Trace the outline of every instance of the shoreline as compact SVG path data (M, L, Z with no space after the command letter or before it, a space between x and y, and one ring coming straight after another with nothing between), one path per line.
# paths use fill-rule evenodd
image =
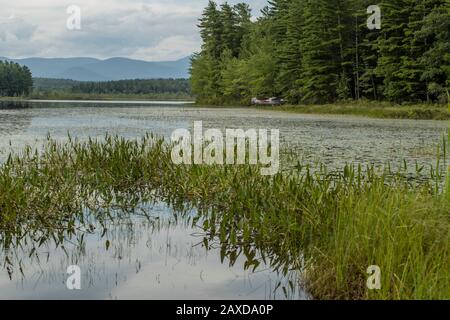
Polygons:
M219 106L195 103L195 105L200 108L247 108L257 110L275 111L300 114L323 115L335 115L354 116L378 119L398 119L421 120L435 120L450 121L450 103L448 106L436 104L411 104L401 105L385 102L370 102L362 101L360 102L336 103L332 104L314 105L292 105L270 106L254 106L232 105Z
M0 102L20 102L43 103L88 103L111 104L115 103L120 104L155 104L157 103L170 105L171 103L176 104L187 104L194 105L196 100L176 99L145 99L123 98L118 97L114 98L107 98L99 99L95 97L89 98L77 99L68 97L66 98L42 98L38 99L34 98L1 97L0 97Z
M153 104L174 105L182 105L195 104L195 101L177 100L63 100L65 99L57 100L31 99L24 102L39 103L81 103L79 104L86 103L109 104L140 104L149 105Z
M32 97L28 98L18 97L0 97L0 101L45 103L68 102L81 103L91 103L146 104L153 104L158 103L170 105L170 103L179 104L186 104L200 108L215 108L220 109L229 108L247 108L253 110L275 111L300 114L331 115L342 115L363 117L379 119L399 119L422 120L435 120L450 121L450 106L435 104L409 104L401 105L385 102L374 102L370 101L327 104L321 105L292 105L270 106L248 106L235 104L225 105L211 105L199 103L194 100L180 99L149 99L132 97L128 98L119 96L117 97L100 98L94 96L83 98L73 98L69 97L38 99Z

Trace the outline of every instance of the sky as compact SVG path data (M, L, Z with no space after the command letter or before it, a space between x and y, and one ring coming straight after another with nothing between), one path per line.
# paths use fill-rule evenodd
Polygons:
M0 56L12 58L44 57L48 58L63 57L92 57L102 59L114 57L123 57L153 61L163 61L176 60L187 56L199 50L201 42L197 26L198 19L209 0L0 0ZM72 4L81 8L81 30L71 30L67 28L67 20L72 16L66 11ZM266 0L245 1L252 7L254 16L266 5ZM232 4L243 1L228 0Z

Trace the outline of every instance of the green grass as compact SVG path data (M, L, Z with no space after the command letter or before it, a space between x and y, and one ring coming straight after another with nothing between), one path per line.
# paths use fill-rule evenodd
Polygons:
M37 245L49 239L56 239L62 243L65 236L76 234L79 219L83 223L85 208L89 208L101 220L110 208L131 210L139 203L160 198L178 210L188 207L197 207L199 216L195 220L206 231L205 244L219 240L223 259L234 265L238 256L246 255L246 268L257 268L261 261L254 258L259 255L274 268L280 270L298 269L303 271L302 283L316 299L450 299L450 259L449 252L450 208L449 183L443 190L436 187L434 178L420 182L408 179L400 172L379 171L371 167L364 169L347 165L341 172L329 172L322 166L313 170L299 165L295 170L271 177L261 176L258 166L177 166L171 162L170 145L149 135L137 140L108 136L103 140L91 140L84 142L71 139L66 143L59 143L49 138L42 153L27 147L20 155L10 157L0 169L0 243L4 249L16 246L30 233ZM382 271L382 290L371 291L366 288L366 268L371 265L378 265Z
M272 109L296 113L313 114L330 114L343 115L362 116L374 118L408 119L423 120L450 120L450 111L445 105L433 104L421 104L399 105L383 102L374 102L365 101L361 102L350 102L321 105L313 105L283 106L275 107Z

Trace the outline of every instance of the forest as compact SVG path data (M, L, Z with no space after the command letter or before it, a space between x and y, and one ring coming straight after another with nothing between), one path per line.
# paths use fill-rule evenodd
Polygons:
M32 75L28 67L19 65L19 64L11 62L6 62L0 61L0 96L4 96L13 97L29 95L33 88L33 84Z
M112 99L116 98L121 99L141 98L150 99L191 99L191 93L190 84L187 79L142 79L96 82L85 82L63 79L33 78L34 88L32 97L38 99L94 99Z
M101 82L80 82L71 87L72 92L77 93L100 94L112 94L116 93L131 94L146 94L179 93L190 94L190 83L185 79L149 79L147 80L125 80Z
M251 98L283 97L291 104L320 104L363 99L399 103L415 103L430 102L445 103L449 101L450 74L450 0L381 0L377 3L381 9L381 29L370 30L367 24L368 16L367 9L374 2L365 0L271 0L256 20L251 18L251 8L245 2L233 6L227 3L219 5L212 1L207 5L199 22L202 41L201 51L192 57L191 78L192 90L199 103L218 104L240 103L249 104Z

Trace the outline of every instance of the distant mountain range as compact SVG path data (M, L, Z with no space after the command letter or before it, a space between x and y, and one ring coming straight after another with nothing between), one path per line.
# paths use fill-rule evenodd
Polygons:
M0 60L6 60L15 62L29 67L34 77L43 78L68 79L80 81L105 81L130 79L185 78L189 78L190 57L174 61L151 62L124 58L114 58L103 60L92 58L39 58L11 59L0 57Z

